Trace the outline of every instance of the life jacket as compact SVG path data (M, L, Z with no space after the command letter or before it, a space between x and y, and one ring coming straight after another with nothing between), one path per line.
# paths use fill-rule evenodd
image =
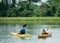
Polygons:
M21 29L20 32L20 34L25 34L25 29Z

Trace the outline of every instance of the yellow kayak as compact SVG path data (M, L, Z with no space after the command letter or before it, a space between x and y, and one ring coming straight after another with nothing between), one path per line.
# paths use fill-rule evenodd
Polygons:
M12 32L10 34L14 36L16 36L20 38L32 38L32 35L26 34L20 34Z

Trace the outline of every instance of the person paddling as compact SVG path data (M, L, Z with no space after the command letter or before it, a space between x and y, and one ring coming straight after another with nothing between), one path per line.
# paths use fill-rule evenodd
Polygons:
M25 31L26 27L26 24L24 24L22 28L18 34L25 34L26 30Z
M45 30L44 28L42 34L48 34Z

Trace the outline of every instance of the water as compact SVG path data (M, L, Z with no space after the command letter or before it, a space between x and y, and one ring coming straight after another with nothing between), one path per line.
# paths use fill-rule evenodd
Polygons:
M15 37L11 37L11 36L10 32L19 32L19 31L22 27L23 24L0 24L0 43L60 43L60 25L48 25L35 24L27 24L27 28L26 26L27 30L26 28L26 34L30 34L34 36L30 39L22 39ZM48 30L48 31L52 33L52 37L49 37L45 39L38 39L37 35L38 37L38 34L40 34L43 28L44 29L45 28L46 29L50 26L52 28Z

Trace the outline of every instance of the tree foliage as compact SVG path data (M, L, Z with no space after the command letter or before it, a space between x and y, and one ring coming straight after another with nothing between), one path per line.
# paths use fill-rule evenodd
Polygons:
M46 3L42 2L41 1L41 0L32 0L22 1L18 2L18 3L17 5L16 0L12 0L12 4L11 1L9 5L8 1L10 0L2 0L0 3L0 17L37 17L50 16L51 17L52 16L57 17L55 16L60 17L60 0L48 0ZM39 5L33 4L31 3L35 2L33 3L38 3L40 1L41 3L41 5L37 6Z

